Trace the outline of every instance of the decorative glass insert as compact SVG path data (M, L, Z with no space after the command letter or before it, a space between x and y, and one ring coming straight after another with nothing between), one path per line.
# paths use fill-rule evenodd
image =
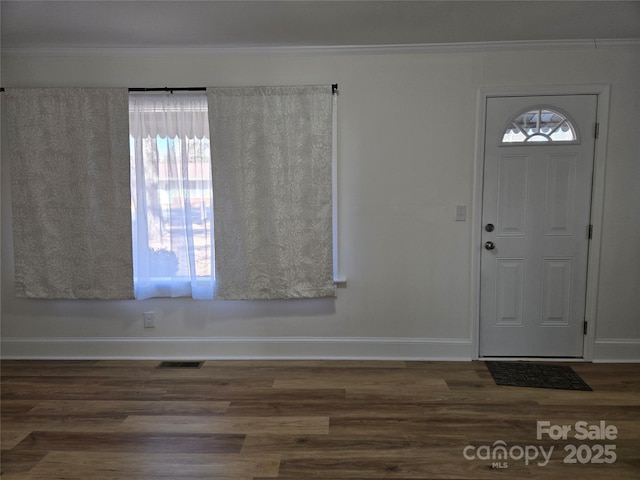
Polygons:
M568 119L562 114L556 111L545 108L537 108L523 113L514 119L505 130L501 144L545 142L576 142L578 139L576 130Z

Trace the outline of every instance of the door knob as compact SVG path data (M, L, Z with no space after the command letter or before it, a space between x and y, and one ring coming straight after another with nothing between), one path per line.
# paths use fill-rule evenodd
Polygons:
M486 250L491 250L495 249L495 245L494 242L490 241L487 241L484 246Z

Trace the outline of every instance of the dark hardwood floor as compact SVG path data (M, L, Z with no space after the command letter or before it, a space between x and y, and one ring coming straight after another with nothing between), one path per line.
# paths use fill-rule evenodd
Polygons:
M640 479L640 366L636 364L570 364L594 390L589 392L496 386L484 362L320 361L208 361L199 369L159 369L157 361L3 361L2 366L2 480L106 479L181 479L250 480L283 479L309 480L390 479ZM566 439L548 436L561 431L563 424L570 427ZM548 428L538 437L538 421Z

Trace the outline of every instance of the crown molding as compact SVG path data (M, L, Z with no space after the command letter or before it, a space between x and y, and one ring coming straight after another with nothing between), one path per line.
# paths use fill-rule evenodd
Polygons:
M280 55L284 54L295 55L309 55L314 54L329 55L352 54L406 54L472 52L538 50L557 49L588 49L634 47L640 46L640 37L629 39L602 39L507 41L413 44L369 45L305 46L188 46L181 47L171 46L137 47L41 47L5 48L1 50L1 56L8 57L41 56L73 57L78 56L165 55L169 54L190 55Z

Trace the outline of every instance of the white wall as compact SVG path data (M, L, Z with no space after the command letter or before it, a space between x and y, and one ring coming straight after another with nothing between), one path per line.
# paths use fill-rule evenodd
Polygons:
M144 55L138 51L87 55L5 55L2 61L3 86L199 86L317 84L339 83L339 237L341 273L349 282L335 300L249 302L203 301L167 298L143 301L50 301L13 298L10 205L5 141L2 158L2 313L3 356L8 357L137 357L167 358L258 357L421 358L470 359L473 355L475 315L471 220L454 222L455 205L465 205L473 213L478 93L482 87L611 84L611 97L604 197L604 217L594 352L594 360L640 360L640 137L637 117L640 110L640 47L622 47L441 53L337 54L164 53ZM156 312L156 329L142 328L142 311Z

